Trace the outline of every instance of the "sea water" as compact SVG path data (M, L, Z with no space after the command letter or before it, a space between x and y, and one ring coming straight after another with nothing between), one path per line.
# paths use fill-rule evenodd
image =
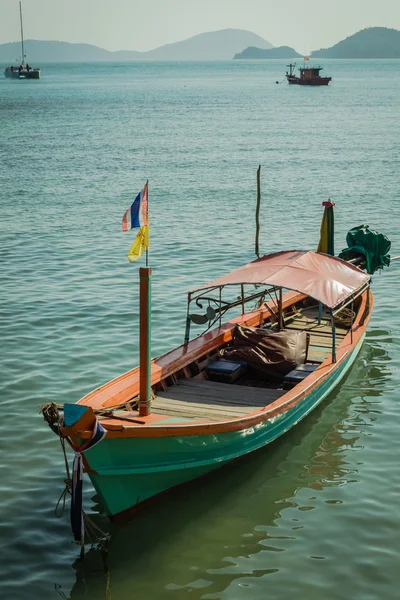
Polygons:
M399 262L372 278L376 304L363 350L342 386L292 431L267 448L154 503L127 526L111 526L101 513L89 481L85 481L85 508L111 537L105 576L101 552L93 548L84 560L78 562L79 548L72 543L67 510L60 520L53 513L64 484L65 470L60 445L39 414L41 403L72 401L138 364L138 270L125 257L136 232L121 233L121 217L148 178L151 233L150 263L153 268L153 357L174 347L183 341L187 291L254 259L256 171L261 164L262 194L260 252L317 247L323 200L330 198L336 203L336 252L344 248L347 229L365 223L390 237L394 255L400 255L400 61L325 61L321 64L332 81L326 88L291 87L284 81L285 61L234 61L217 63L43 64L41 81L0 80L0 295L1 299L0 440L0 596L5 599L66 598L95 600L105 597L107 577L112 600L187 598L237 600L304 598L311 600L395 600L399 587L400 417Z

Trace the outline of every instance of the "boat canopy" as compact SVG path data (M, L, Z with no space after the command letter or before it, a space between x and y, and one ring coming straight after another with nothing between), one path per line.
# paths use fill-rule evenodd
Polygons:
M191 290L191 293L214 288L237 284L271 285L288 289L302 293L315 299L332 309L354 296L368 284L370 277L360 269L339 258L311 251L298 251L294 250L275 253L263 257L245 265L234 271L213 281L207 285Z

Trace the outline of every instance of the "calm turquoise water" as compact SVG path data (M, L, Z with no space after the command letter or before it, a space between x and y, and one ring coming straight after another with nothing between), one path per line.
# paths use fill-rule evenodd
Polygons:
M122 215L148 177L149 181L153 279L153 356L173 347L183 339L186 291L254 258L256 168L262 164L262 251L317 247L323 199L336 201L336 249L344 248L346 231L365 222L392 238L394 255L400 254L400 60L386 61L325 61L324 72L334 78L329 88L311 89L281 84L286 65L282 61L175 64L150 63L43 66L41 82L0 80L0 240L1 261L0 568L2 599L65 598L97 600L106 596L101 554L93 549L83 562L76 561L79 551L71 541L67 515L56 520L53 508L63 488L64 468L59 444L38 413L41 403L72 401L138 363L138 273L125 257L134 234L120 232ZM303 598L310 600L389 600L398 598L400 549L399 534L400 471L400 323L398 302L400 262L374 278L376 306L363 351L342 387L290 433L262 451L157 502L128 525L117 529L99 514L95 522L113 532L109 556L111 596L112 600L186 598L240 600ZM84 505L90 513L99 512L88 480Z

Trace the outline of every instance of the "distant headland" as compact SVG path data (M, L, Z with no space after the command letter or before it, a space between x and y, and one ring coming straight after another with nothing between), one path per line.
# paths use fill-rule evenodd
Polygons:
M350 36L331 47L314 51L311 54L312 58L338 58L351 59L400 58L400 31L383 27L374 27L362 30Z
M360 31L350 36L331 47L313 51L310 58L326 58L359 59L400 58L400 31L383 27L372 27ZM292 48L285 46L281 46L283 47L264 50L257 47L249 47L240 53L234 55L234 59L247 59L298 58L301 56Z
M92 45L53 41L25 40L25 47L29 60L36 64L50 62L134 61L139 60L174 61L196 61L242 59L297 59L304 56L291 47L287 46L274 47L265 39L249 31L237 29L225 29L218 31L203 33L182 41L162 46L146 52L130 51L111 51ZM373 27L359 31L329 48L315 50L310 54L311 58L336 58L349 59L400 58L400 31L383 27ZM20 60L20 42L0 44L0 62L12 64Z
M262 49L272 48L272 44L261 37L249 31L237 29L226 29L218 31L203 33L179 42L165 45L147 52L129 51L110 51L90 44L79 44L57 41L25 40L25 47L29 60L36 64L47 62L80 62L103 61L163 60L168 61L196 60L200 61L211 60L230 60L233 56L248 46L256 46ZM0 61L12 63L18 60L20 53L20 41L0 45Z
M255 47L249 47L241 52L234 55L233 59L288 59L299 58L303 57L292 48L288 46L282 46L274 48L266 49L262 49Z

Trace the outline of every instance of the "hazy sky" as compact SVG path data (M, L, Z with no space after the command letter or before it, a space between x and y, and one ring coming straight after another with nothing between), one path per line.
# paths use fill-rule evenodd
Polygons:
M182 40L202 32L228 28L246 29L258 34L275 46L289 45L302 53L329 46L365 27L382 26L400 29L400 0L23 0L24 32L25 38L85 42L113 50L148 50L164 44ZM18 0L0 0L0 43L19 40L19 15Z

